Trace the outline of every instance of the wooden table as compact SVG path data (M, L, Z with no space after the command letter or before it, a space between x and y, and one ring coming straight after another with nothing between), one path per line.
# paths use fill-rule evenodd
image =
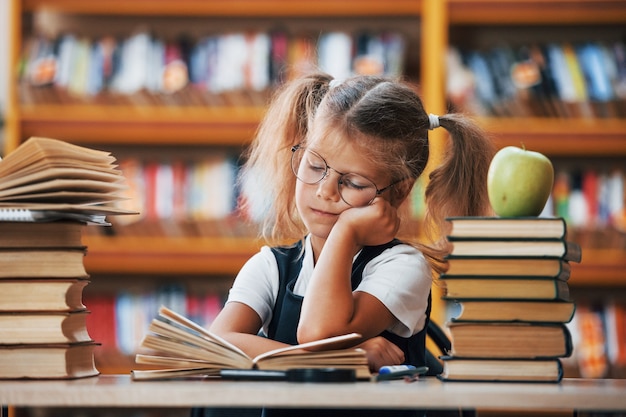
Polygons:
M324 384L273 382L226 381L214 379L203 379L160 381L133 381L126 375L105 375L98 377L66 381L0 381L0 404L7 406L38 407L56 406L65 407L177 407L203 406L222 407L226 406L251 407L267 406L280 407L322 408L326 407L409 408L431 408L505 410L551 410L626 411L626 380L602 380L564 379L560 384L468 383L451 382L445 383L433 378L426 378L413 382L396 381L376 383L368 382Z

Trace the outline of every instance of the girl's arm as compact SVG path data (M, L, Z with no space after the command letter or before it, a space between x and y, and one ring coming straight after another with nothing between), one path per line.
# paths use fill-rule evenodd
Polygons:
M377 298L364 292L352 291L350 278L353 258L360 248L366 245L384 244L392 240L398 228L397 210L383 199L376 199L372 205L362 208L349 209L342 213L327 238L320 253L304 299L298 330L298 339L300 343L351 332L361 333L365 340L376 336L396 321L395 317Z
M238 302L232 302L227 304L214 321L210 327L211 331L216 333L241 349L250 357L254 357L262 353L285 346L285 344L263 337L257 336L253 329L258 328L256 324L260 325L260 321L256 312L246 305ZM404 354L396 345L381 337L376 337L357 345L366 351L371 371L375 373L382 365L401 364L404 360Z
M279 342L257 335L262 323L257 313L251 307L239 302L229 302L223 308L210 326L210 331L215 333L224 338L245 352L248 356L253 357L265 352L282 347L287 346L286 344Z

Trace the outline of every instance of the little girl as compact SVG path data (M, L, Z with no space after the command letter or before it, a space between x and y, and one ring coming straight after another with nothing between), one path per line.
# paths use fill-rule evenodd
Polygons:
M289 246L264 247L246 263L236 278L224 307L209 329L229 340L251 356L283 346L354 332L363 335L358 345L366 351L371 369L375 372L380 366L406 363L424 365L425 329L429 319L432 274L444 270L445 237L428 244L399 241L397 235L407 235L401 207L426 166L429 156L428 130L443 127L450 133L448 149L441 165L432 172L425 192L427 209L424 225L430 225L435 233L443 229L446 216L488 215L489 209L486 188L486 173L494 151L491 143L478 128L460 115L450 114L437 117L426 113L416 92L405 83L376 76L359 76L337 83L327 74L317 73L289 82L277 93L258 131L243 169L242 186L248 212L263 212L264 235L274 242L297 242Z

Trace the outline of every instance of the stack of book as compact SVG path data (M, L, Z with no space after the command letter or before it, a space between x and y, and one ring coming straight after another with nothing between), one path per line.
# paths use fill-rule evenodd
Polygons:
M488 381L533 381L560 382L563 372L560 358L569 356L572 352L572 338L565 324L573 318L575 306L569 299L570 262L581 262L581 247L575 243L567 240L565 220L561 218L523 217L513 218L480 217L457 217L448 219L451 226L448 236L451 246L448 271L439 277L445 289L444 298L455 302L458 309L446 325L451 338L452 348L448 356L443 356L444 371L439 377L444 380Z
M82 233L87 224L108 224L105 215L127 213L113 204L119 197L119 192L124 189L123 178L114 164L115 159L107 153L80 147L52 139L31 138L0 162L0 379L27 378L77 378L98 375L94 360L95 342L90 338L86 323L87 310L82 301L83 291L90 279L83 265L87 248L82 244Z

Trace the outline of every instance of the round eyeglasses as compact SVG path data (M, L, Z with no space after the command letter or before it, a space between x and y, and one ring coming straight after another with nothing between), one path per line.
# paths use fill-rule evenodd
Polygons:
M397 183L397 181L384 188L379 190L375 184L370 180L358 174L352 173L342 173L330 167L320 155L313 151L297 145L292 147L292 151L291 168L297 179L307 184L316 184L320 182L329 175L329 171L333 170L339 175L338 182L338 192L344 202L353 207L361 207L369 205L376 197L384 192Z

